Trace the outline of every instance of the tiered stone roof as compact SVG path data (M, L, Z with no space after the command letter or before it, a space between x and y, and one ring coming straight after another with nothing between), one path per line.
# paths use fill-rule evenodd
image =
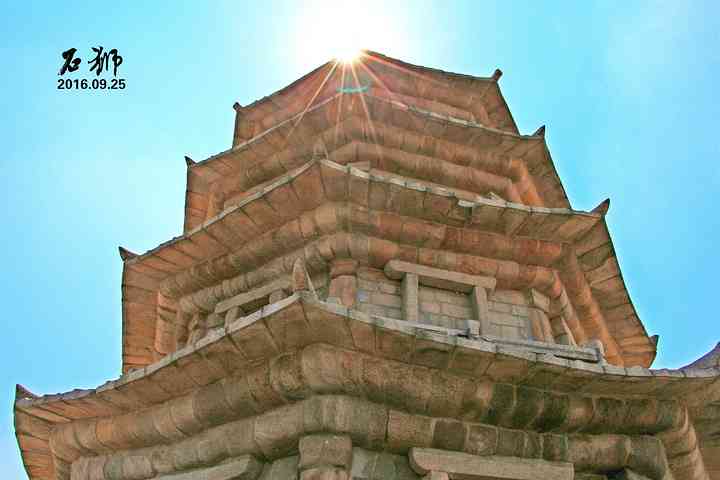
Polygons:
M573 213L552 161L542 130L532 136L519 135L497 84L498 76L478 78L415 67L369 51L357 73L373 81L367 90L351 94L342 93L344 73L331 61L284 89L245 108L237 108L235 146L198 163L189 162L184 235L126 263L124 290L124 363L128 369L148 364L170 350L152 340L163 298L154 294L157 285L184 271L186 277L219 261L206 262L221 254L230 254L258 235L293 223L301 214L319 206L297 196L295 184L310 181L309 191L323 189L307 166L320 152L325 160L346 166L362 161L370 164L368 181L357 170L346 170L349 175L363 182L363 187L384 181L408 190L402 196L435 198L433 191L444 191L444 201L418 212L406 212L406 216L425 216L428 220L490 231L494 242L517 242L516 235L548 241L564 252L562 272L576 297L567 302L573 304L580 338L586 338L585 331L604 340L611 360L625 364L649 366L655 355L655 342L647 334L628 295L605 222L597 222L594 229L571 231L603 216L573 212L578 220L567 221ZM359 204L353 197L324 198L325 202L344 202L384 209L383 188L371 188ZM532 265L551 267L560 257L530 258ZM212 275L205 283L234 277L240 270L230 268L219 277ZM562 237L564 231L587 234L583 239ZM260 266L262 257L254 257L242 264ZM456 219L444 216L455 201ZM574 242L575 255L568 253L569 239ZM503 198L491 201L486 195L491 192ZM148 289L131 284L139 278ZM459 207L470 202L479 202L477 207ZM558 228L558 236L548 238Z
M476 455L508 455L563 463L555 472L631 469L654 479L698 480L708 478L702 452L712 453L719 367L713 359L684 370L648 370L656 355L657 337L649 337L628 295L605 219L609 200L588 212L572 209L549 152L542 127L532 135L520 135L499 88L500 71L481 79L417 66L368 51L353 67L331 61L274 94L245 107L237 105L232 148L197 163L188 157L184 233L139 256L122 247L123 376L94 389L38 397L19 386L15 406L16 432L28 474L33 479L170 479L186 470L219 463L257 474L262 462L280 461L303 436L318 431L352 435L354 447L404 454L423 445ZM450 285L470 296L477 313L488 308L488 291L519 295L528 304L502 308L534 313L540 338L517 340L467 328L418 324L420 279L431 289ZM355 287L359 270L400 283L414 310L401 319L369 313L354 301L363 294ZM502 442L482 454L470 433L478 428ZM426 451L409 453L416 465L431 463ZM452 419L452 432L466 432L450 441L442 417ZM598 465L594 450L613 452ZM391 304L396 298L377 292L377 298ZM502 449L519 439L521 448Z

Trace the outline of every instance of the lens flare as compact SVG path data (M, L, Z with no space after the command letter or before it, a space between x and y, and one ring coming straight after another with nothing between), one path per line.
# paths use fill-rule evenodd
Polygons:
M341 37L332 47L334 53L334 57L336 61L344 63L352 63L360 57L362 53L362 49L359 42L354 42L352 38L343 40Z

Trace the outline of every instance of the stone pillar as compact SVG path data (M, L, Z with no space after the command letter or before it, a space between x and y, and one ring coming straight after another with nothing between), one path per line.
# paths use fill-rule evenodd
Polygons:
M529 315L530 331L533 337L533 340L551 343L555 343L555 339L548 315L550 308L550 301L547 297L536 290L531 288L526 291L526 296L529 308Z
M358 261L350 259L339 259L332 262L330 268L330 282L328 296L328 300L334 299L346 307L351 308L355 305L357 293L357 273Z
M479 286L474 286L470 294L471 298L471 302L475 317L479 322L479 333L480 335L489 333L491 329L488 308L488 294L486 288Z
M411 273L406 273L402 279L401 288L403 316L405 321L414 322L419 322L419 279L417 274Z
M346 480L350 478L349 472L351 467L353 451L350 437L342 435L328 434L316 434L302 437L299 442L299 460L300 480Z

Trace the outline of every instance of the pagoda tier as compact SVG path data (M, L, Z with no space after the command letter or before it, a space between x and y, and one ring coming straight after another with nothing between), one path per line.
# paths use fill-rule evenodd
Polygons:
M413 66L369 51L353 64L327 63L277 93L245 107L237 105L232 148L197 163L188 157L184 234L138 256L122 247L123 376L94 389L39 397L17 386L14 427L30 479L93 480L272 480L423 479L720 480L719 464L703 460L716 452L720 368L715 353L682 370L648 370L656 355L657 337L649 337L628 295L605 219L609 200L589 212L573 210L551 159L542 127L532 135L520 135L499 89L500 71L484 79Z
M551 299L557 336L564 335L566 324L578 344L598 337L604 344L611 363L648 366L655 355L655 346L638 320L624 286L603 214L522 205L459 191L373 169L368 172L324 159L311 161L249 195L214 218L166 244L125 262L123 292L126 367L143 366L176 349L183 316L213 313L217 303L290 273L295 258L305 258L313 274L326 272L334 260L351 258L370 268L381 269L394 258L440 268L496 277L500 288L518 290L536 288ZM350 245L341 249L322 246L341 242Z
M197 164L191 163L188 172L185 230L190 229L220 211L229 193L238 193L268 181L307 161L320 139L330 158L341 163L364 157L361 161L372 161L390 154L387 161L398 163L397 167L406 169L415 163L418 176L442 174L441 179L482 190L499 189L496 193L507 195L507 199L531 205L554 207L570 206L549 154L543 135L522 136L426 110L394 100L392 93L379 91L348 94L340 92L279 123L251 139Z
M15 407L15 428L27 470L31 479L118 480L209 478L223 480L238 478L294 479L312 454L303 447L315 440L345 442L353 449L337 468L348 468L356 479L420 479L424 470L412 464L428 454L456 456L435 468L450 470L479 461L479 473L493 466L487 461L496 460L507 468L525 465L524 474L496 477L524 480L539 478L593 480L613 478L695 480L717 478L718 470L706 471L700 447L715 442L713 435L698 436L690 413L702 408L698 398L720 400L719 367L684 370L650 370L640 367L626 368L527 352L488 341L435 333L319 300L305 285L295 285L293 295L209 334L157 362L94 389L37 397L19 387ZM390 470L374 470L373 464L390 463ZM717 424L717 409L705 412Z

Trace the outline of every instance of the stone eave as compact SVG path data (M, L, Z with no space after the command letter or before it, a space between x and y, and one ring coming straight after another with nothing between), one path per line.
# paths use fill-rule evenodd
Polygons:
M53 454L50 448L50 433L53 426L76 420L133 412L172 399L285 352L317 343L323 343L413 365L427 366L432 360L432 367L480 379L563 392L575 392L590 395L617 395L623 398L646 397L674 400L681 398L690 401L699 394L717 396L719 368L692 370L651 370L640 367L628 368L569 360L485 341L442 335L409 326L406 322L374 316L317 300L312 294L300 292L288 298L267 306L254 314L212 331L204 338L148 366L126 374L95 389L77 390L62 394L35 397L24 389L18 389L14 407L16 435L30 479L54 478ZM290 324L299 331L292 337L277 337Z
M449 72L437 69L410 64L366 49L353 68L372 68L373 64L393 67L389 74L394 77L413 77L412 81L420 80L426 84L438 84L447 91L463 91L465 98L476 97L479 101L489 93L495 96L501 111L499 115L511 131L518 132L517 127L497 83L501 73L498 69L491 77L481 77ZM266 117L275 112L287 109L289 105L298 105L303 110L311 105L316 96L321 99L329 93L327 81L335 71L346 67L332 59L321 65L285 87L246 106L236 104L235 108L240 115L254 122L264 123ZM423 88L413 88L395 93L406 95L428 90ZM447 104L456 108L466 108L466 105ZM297 102L305 102L300 106Z
M444 210L433 213L429 220L442 223L451 217L460 218L460 226L496 232L499 219L504 223L500 232L509 235L516 235L561 243L575 243L581 254L589 253L589 262L570 263L571 270L581 269L583 275L605 287L601 294L614 298L619 295L621 302L609 305L614 308L629 304L629 308L620 309L621 318L612 320L620 332L609 337L600 335L606 341L622 341L627 337L632 339L633 347L642 351L641 357L633 360L633 364L650 365L655 355L655 346L648 337L631 303L621 276L618 281L614 280L620 272L603 214L541 207L533 207L471 195L459 195L451 189L430 186L396 175L367 172L348 166L342 166L328 160L316 160L279 179L186 234L162 244L154 249L125 261L123 289L123 331L134 331L134 316L126 313L126 305L145 302L144 310L154 310L154 300L149 294L165 279L188 269L201 262L235 251L233 245L242 245L258 235L277 227L299 215L296 193L275 193L284 188L294 192L292 183L310 175L318 175L322 178L343 176L339 190L327 193L327 200L308 199L313 204L306 208L311 209L326 201L352 201L349 184L354 183L367 197L360 204L369 204L370 187L373 183L404 191L411 195L426 195L453 204L453 216ZM290 217L278 217L272 225L267 218L255 222L248 216L247 207L257 201L268 212L291 212ZM125 278L133 271L143 276L149 275L153 279L149 285L144 279L142 288L126 288ZM233 235L241 230L248 230L240 239ZM418 212L406 211L404 215L417 216ZM436 205L438 201L422 201L429 205ZM265 225L264 229L258 230L252 225ZM603 248L601 255L597 256L597 248ZM200 245L205 253L199 258ZM322 179L318 187L324 190L330 187L322 187ZM134 287L136 282L126 282ZM320 173L315 173L316 166Z
M521 135L442 115L383 98L364 94L337 94L315 105L306 111L282 122L247 141L189 166L189 172L205 179L206 183L210 184L236 172L241 168L256 164L271 156L287 149L297 149L302 157L318 137L330 129L342 119L354 115L369 115L371 122L386 124L391 128L410 131L419 134L430 134L451 144L478 149L483 152L511 153L524 161L530 177L544 204L549 206L570 208L570 204L549 153L544 134ZM352 101L345 101L344 112L338 110L343 95L360 96L363 106L354 106L355 112L350 111ZM198 196L198 203L208 205L207 190L192 192ZM189 202L186 206L186 223L192 212L188 208L195 208ZM325 144L331 153L337 145ZM350 135L358 134L353 131Z
M435 74L455 80L461 81L462 83L469 82L471 85L476 84L482 84L484 88L481 94L486 95L488 91L492 90L498 98L506 116L509 126L514 133L520 133L508 105L501 91L498 80L503 73L497 68L491 77L483 77L446 71L439 69L417 65L405 62L401 60L392 58L377 52L366 50L365 55L388 63L418 72Z
M217 215L205 221L199 226L179 236L173 238L144 253L127 260L125 264L129 266L142 263L146 259L204 231L236 212L241 211L244 206L285 185L304 173L316 163L344 172L348 175L360 179L373 181L445 197L455 198L462 208L496 210L495 216L500 216L499 211L506 209L516 211L519 215L545 217L549 215L564 217L577 216L595 220L604 218L600 214L561 207L555 208L536 206L529 206L517 203L475 195L465 195L455 189L437 186L424 187L425 182L395 174L373 170L367 172L351 166L338 164L329 160L308 161L301 167L276 179L262 189L248 196L237 204L227 208ZM566 242L569 238L558 237L558 230L552 229L541 235L533 238ZM172 274L188 267L183 262L176 262ZM225 253L221 249L208 256ZM191 260L192 255L182 252ZM215 244L221 245L222 241Z

